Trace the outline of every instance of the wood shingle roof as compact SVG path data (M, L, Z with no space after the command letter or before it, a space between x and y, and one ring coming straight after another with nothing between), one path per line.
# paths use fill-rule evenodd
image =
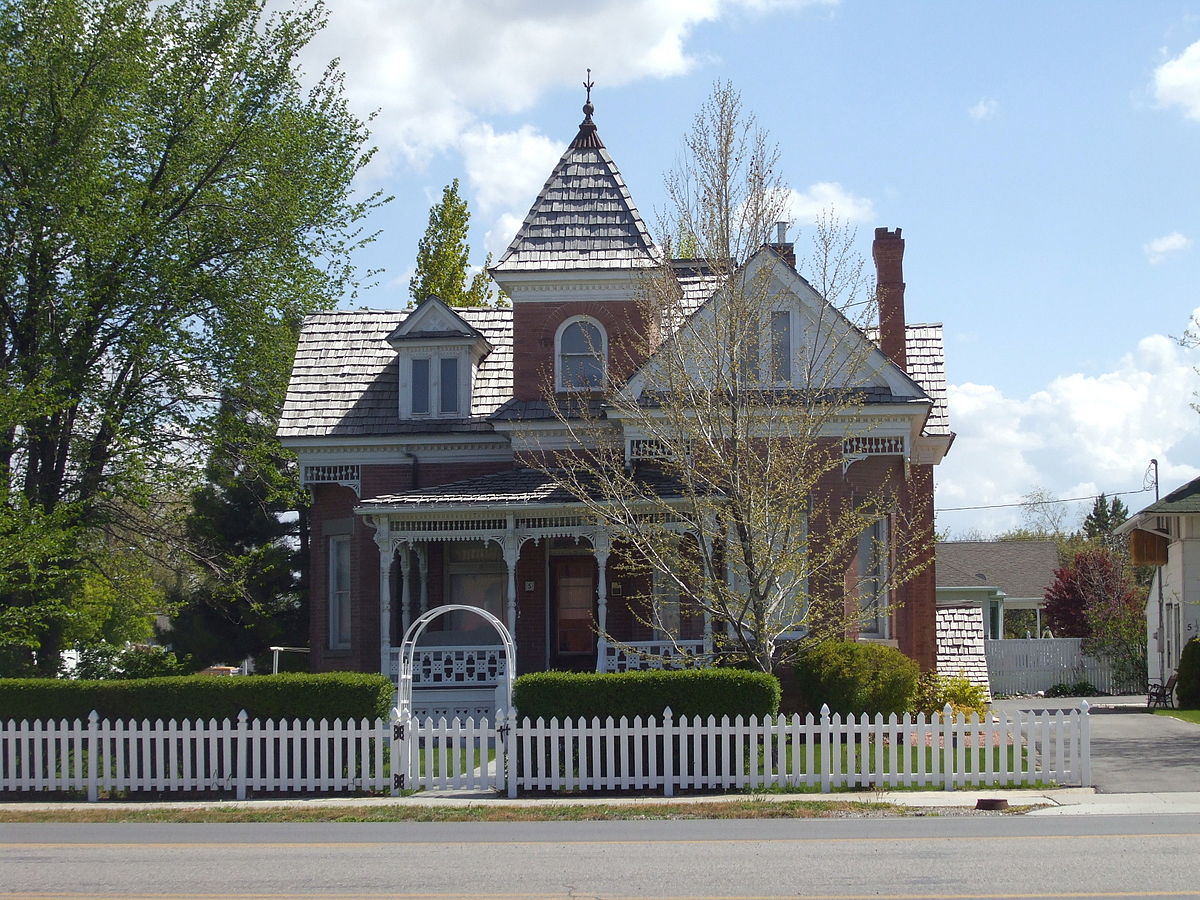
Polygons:
M491 271L499 272L535 270L604 269L634 269L658 265L662 259L613 160L601 142L589 115L581 126L579 134L566 150L535 200L516 236Z
M386 339L405 319L409 313L396 310L329 311L307 317L303 325L278 429L279 437L331 437L386 434L491 431L485 419L512 395L512 316L510 308L458 308L454 311L488 340L494 349L480 363L473 392L470 418L448 421L399 419L397 354Z

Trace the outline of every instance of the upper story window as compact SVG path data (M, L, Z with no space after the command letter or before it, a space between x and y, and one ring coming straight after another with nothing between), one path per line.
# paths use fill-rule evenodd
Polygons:
M556 341L557 355L557 389L561 391L586 391L602 389L606 382L607 370L607 336L602 326L592 318L577 317L568 320L560 327Z
M415 416L457 417L462 414L465 387L461 375L462 367L459 355L415 356L410 359L407 397L409 414Z
M772 313L771 322L771 381L776 384L789 384L792 380L792 331L791 312L787 310L777 310Z

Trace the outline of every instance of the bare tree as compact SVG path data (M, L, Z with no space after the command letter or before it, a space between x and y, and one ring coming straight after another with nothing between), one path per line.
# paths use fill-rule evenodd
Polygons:
M679 615L703 617L721 659L748 661L768 672L816 640L856 631L869 620L888 615L890 590L920 570L933 534L912 526L898 498L903 478L860 478L846 491L846 464L878 433L862 386L889 364L863 333L874 324L873 286L853 248L854 233L830 214L816 225L803 279L789 268L790 245L765 246L784 212L785 187L776 170L778 153L728 84L718 84L692 124L681 160L665 182L671 207L659 222L659 233L680 236L699 258L667 261L643 280L640 293L641 340L613 370L635 372L627 382L612 385L601 404L580 403L578 395L559 395L551 404L577 449L544 454L541 465L617 537L625 585L647 624L675 642L676 655L688 655L679 641ZM846 571L856 559L858 578Z

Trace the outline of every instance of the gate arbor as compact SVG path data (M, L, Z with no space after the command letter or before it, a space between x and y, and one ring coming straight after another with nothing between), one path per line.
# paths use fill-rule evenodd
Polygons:
M412 623L404 637L400 655L398 691L394 725L393 784L396 789L441 789L506 790L509 797L516 797L516 780L509 771L510 759L515 764L515 735L509 723L516 723L512 703L513 681L516 664L515 644L509 631L498 618L481 608L460 604L449 604L426 611ZM467 612L481 617L495 629L503 646L506 664L502 693L503 704L498 703L494 720L468 718L464 721L413 717L412 708L413 670L416 645L428 625L437 618L453 611Z

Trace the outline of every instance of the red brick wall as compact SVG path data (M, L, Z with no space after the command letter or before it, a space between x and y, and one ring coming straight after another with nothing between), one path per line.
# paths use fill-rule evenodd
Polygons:
M847 503L880 491L892 491L896 500L896 511L892 517L893 543L917 543L923 546L922 556L907 567L910 571L925 566L893 592L893 633L901 650L918 662L923 669L931 670L936 664L936 637L933 553L933 489L932 466L911 465L906 479L902 460L896 457L874 456L853 463L844 474L837 468L822 478L822 489L832 504ZM848 549L843 576L831 579L823 588L837 609L848 612L855 590L856 575L853 549ZM819 524L813 523L814 538L819 532ZM821 590L823 586L813 585L813 590ZM840 598L829 595L840 591Z
M547 389L554 387L554 340L557 329L563 321L576 316L589 316L601 323L607 332L609 344L609 380L623 380L644 357L643 317L640 305L635 301L597 301L593 302L546 302L514 304L514 394L517 399L532 400L542 397Z
M351 489L334 484L312 485L313 501L310 513L312 544L309 564L310 582L310 666L313 671L380 671L379 614L379 554L372 529L352 510L361 503ZM328 535L325 529L326 522L351 519L351 649L331 650L328 646ZM512 467L509 462L428 463L417 459L417 487L432 486L505 471ZM413 465L407 461L396 464L361 466L361 490L363 498L407 490L413 487ZM430 576L430 605L440 603L441 579ZM398 565L392 569L396 601L400 597L399 570ZM399 621L398 601L394 612ZM417 596L414 589L414 609Z

